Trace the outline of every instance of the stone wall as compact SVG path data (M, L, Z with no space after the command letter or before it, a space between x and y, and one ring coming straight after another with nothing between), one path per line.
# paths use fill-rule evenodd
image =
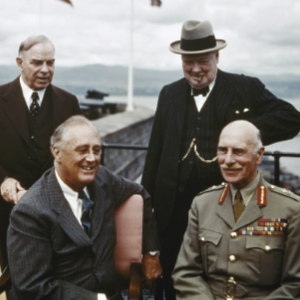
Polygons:
M148 145L150 135L153 121L154 111L150 109L142 107L136 107L134 111L120 113L102 118L92 122L96 127L101 138L102 142L108 143L119 144L142 145ZM117 174L135 181L142 173L145 161L146 151L142 150L105 149L104 164L108 169Z

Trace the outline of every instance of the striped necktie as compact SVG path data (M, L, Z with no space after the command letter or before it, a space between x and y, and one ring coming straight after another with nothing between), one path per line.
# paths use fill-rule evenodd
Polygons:
M94 202L89 198L83 190L79 192L79 198L83 200L83 210L81 218L81 222L83 226L86 233L90 236L91 230L92 211L93 205L94 207Z

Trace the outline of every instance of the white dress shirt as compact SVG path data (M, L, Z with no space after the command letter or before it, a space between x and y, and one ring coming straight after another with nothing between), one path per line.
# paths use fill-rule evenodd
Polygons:
M201 95L201 94L197 96L193 96L199 113L202 108L206 100L209 96L215 84L216 78L215 76L215 79L213 81L209 86L209 91L206 96ZM191 95L193 95L193 91L191 88Z
M37 91L35 91L29 88L24 82L22 78L22 76L20 76L20 83L24 98L26 102L28 109L30 109L30 106L32 102L32 98L31 97L33 92L37 92L39 96L39 99L37 100L40 106L41 106L45 92L46 89L41 90Z

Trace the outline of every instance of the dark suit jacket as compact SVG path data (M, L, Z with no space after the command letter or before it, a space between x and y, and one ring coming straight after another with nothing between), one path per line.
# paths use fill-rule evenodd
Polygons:
M29 190L12 211L8 235L8 245L9 263L13 288L16 299L33 300L51 299L56 300L92 300L96 299L96 292L105 293L110 296L116 292L114 258L114 250L116 239L114 216L115 208L131 195L137 193L142 195L144 199L144 229L143 251L146 252L158 249L155 221L152 216L150 196L142 186L121 177L113 174L100 165L99 171L94 181L89 187L90 196L94 201L95 205L93 210L92 221L91 238L86 234L73 214L63 194L55 176L54 169L48 170Z
M25 102L18 77L13 82L0 86L0 178L0 185L7 175L20 181L21 185L27 189L48 169L53 165L53 159L49 148L49 159L47 164L40 166L36 161L31 158L34 152L34 145L30 139L29 128L27 118L27 113L28 109ZM50 89L50 93L52 102L52 109L51 113L53 117L53 130L72 115L81 114L77 98L73 95L53 85L49 85L46 90ZM0 238L4 236L7 228L8 218L12 205L4 201L0 195ZM50 147L50 135L49 137L49 145Z
M142 183L151 196L159 231L164 229L169 222L175 196L178 177L178 169L186 108L190 87L185 78L165 86L161 91L155 116L143 175ZM293 106L271 94L258 79L242 75L231 74L218 70L216 82L213 90L218 104L215 108L217 112L217 119L221 129L230 122L240 118L250 121L260 129L264 145L293 138L300 131L300 114ZM210 137L204 142L216 144L212 147L205 147L211 152L203 153L203 157L213 158L216 154L218 137ZM207 128L212 127L213 120L208 120ZM246 107L248 112L243 112Z

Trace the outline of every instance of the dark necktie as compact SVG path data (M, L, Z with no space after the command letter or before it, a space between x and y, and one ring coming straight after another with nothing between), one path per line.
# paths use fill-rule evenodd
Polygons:
M238 190L235 197L235 202L233 208L234 213L235 221L237 221L244 210L245 207L243 201L242 196L240 192L240 190Z
M39 98L39 96L37 92L33 92L31 98L32 98L32 102L30 106L30 112L33 117L36 117L40 109L40 106L38 102Z
M83 190L79 192L79 198L83 200L83 210L81 218L81 222L83 226L86 233L90 236L91 228L92 213L92 209L94 205L94 203L86 194Z
M192 88L193 90L193 96L197 96L201 94L202 95L205 97L209 91L209 86L207 86L201 89Z

